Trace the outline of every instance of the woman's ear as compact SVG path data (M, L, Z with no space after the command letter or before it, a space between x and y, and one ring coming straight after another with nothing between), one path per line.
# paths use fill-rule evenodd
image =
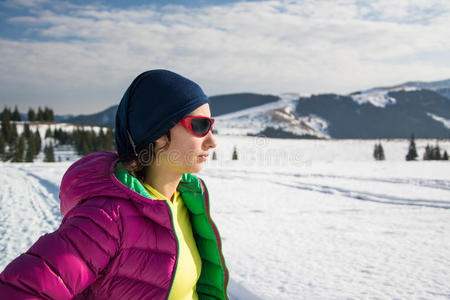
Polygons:
M155 152L157 153L162 150L167 150L167 147L168 149L170 143L169 136L166 134L162 136L155 141Z

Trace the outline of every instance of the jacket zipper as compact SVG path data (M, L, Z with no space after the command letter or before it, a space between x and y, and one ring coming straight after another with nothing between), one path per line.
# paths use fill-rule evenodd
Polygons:
M221 260L225 275L224 288L224 295L226 300L229 300L227 293L227 287L229 279L229 272L225 264L225 261L222 252L222 241L219 233L215 224L212 219L210 215L209 202L209 194L202 180L199 178L202 185L203 191L205 192L205 196L206 212L211 226L215 234L218 245L219 255Z

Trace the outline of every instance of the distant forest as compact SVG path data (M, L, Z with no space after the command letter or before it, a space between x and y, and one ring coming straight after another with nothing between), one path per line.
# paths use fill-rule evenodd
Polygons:
M54 114L52 109L45 107L44 109L38 108L37 112L30 108L28 111L28 121L22 121L20 114L16 106L13 112L6 106L1 114L0 151L0 160L14 162L33 162L42 150L45 162L55 162L54 148L57 146L71 145L79 155L86 155L92 152L106 150L115 150L113 127L101 128L97 131L91 126L74 125L75 129L71 132L64 131L60 129L55 128L51 131L50 124L53 124ZM40 134L37 126L44 126L45 123L49 124L43 139ZM17 123L23 123L23 131L18 135ZM35 130L30 129L35 126Z

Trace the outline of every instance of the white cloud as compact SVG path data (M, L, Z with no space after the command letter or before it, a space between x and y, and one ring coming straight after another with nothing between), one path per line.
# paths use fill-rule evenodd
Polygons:
M300 3L283 1L245 2L226 5L191 8L180 6L168 6L161 8L143 6L138 8L118 9L90 6L68 6L66 10L58 9L39 10L32 16L16 17L9 20L12 24L26 26L29 31L38 32L39 40L0 40L0 70L5 71L0 74L0 99L24 99L31 96L48 99L53 97L67 101L97 105L96 110L117 103L129 83L139 72L153 68L167 68L180 73L198 82L209 95L214 94L247 91L273 93L293 91L314 93L335 91L344 93L379 85L394 84L409 80L432 80L450 77L450 67L429 59L435 52L450 62L450 4L446 1L430 1L433 5L403 0L394 2L385 0L362 2L357 0L317 1L305 0Z

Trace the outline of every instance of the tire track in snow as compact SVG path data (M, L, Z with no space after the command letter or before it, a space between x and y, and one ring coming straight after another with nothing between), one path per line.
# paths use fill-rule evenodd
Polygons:
M328 179L340 179L354 181L377 182L391 184L401 184L441 190L450 190L450 181L433 179L423 179L411 178L407 179L397 178L376 178L332 175L320 174L299 174L295 172L261 172L246 170L227 170L227 175L218 175L217 170L210 172L205 172L205 175L215 177L226 179L234 179L238 178L247 179L262 180L267 182L298 189L328 194L335 194L362 201L377 202L377 203L399 205L415 206L437 208L450 209L450 201L427 199L417 199L400 197L393 195L361 191L348 189L330 185L326 185L302 182L301 178L320 178L325 181ZM284 181L279 181L282 176ZM267 176L271 174L276 176ZM274 177L278 179L274 181Z
M36 176L31 173L26 171L25 167L20 168L19 166L6 164L0 164L0 181L2 184L0 187L0 252L2 255L0 259L0 270L4 268L10 261L26 250L43 234L54 231L59 225L62 218L59 212L59 205L55 193L55 187L49 182Z
M347 189L330 186L316 184L306 183L292 183L278 182L274 181L274 183L281 185L298 189L311 191L323 193L328 194L337 194L345 197L363 201L375 202L385 204L403 205L412 206L416 206L447 209L450 209L450 201L435 200L423 199L415 199L405 198L384 194L378 194L358 191L354 191Z

